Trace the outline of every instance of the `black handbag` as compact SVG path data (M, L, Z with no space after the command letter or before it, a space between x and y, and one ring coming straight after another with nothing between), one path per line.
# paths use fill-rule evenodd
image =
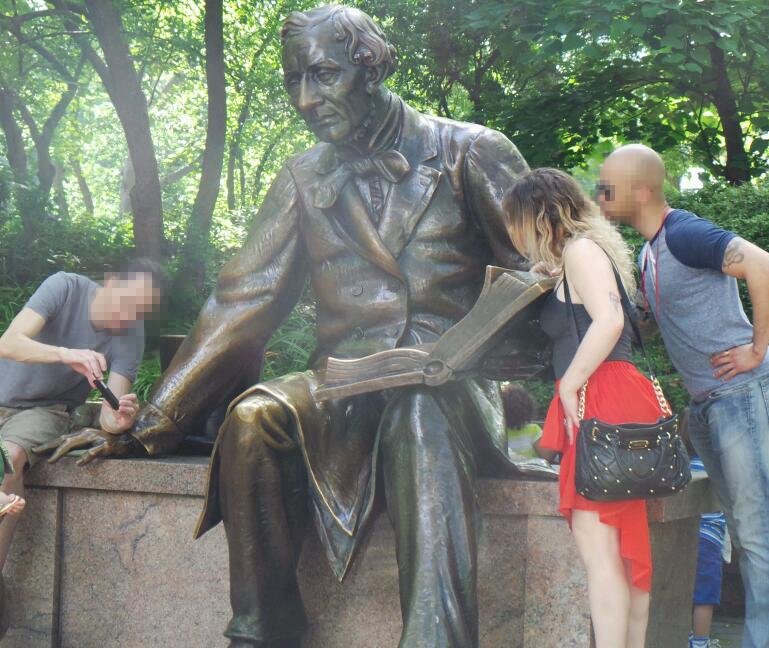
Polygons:
M680 491L687 485L691 478L688 455L679 431L680 426L678 414L673 414L665 398L658 380L652 371L640 332L632 314L629 300L616 267L613 267L623 307L645 359L651 381L663 415L656 424L636 423L608 424L596 418L584 420L586 393L589 381L580 389L579 412L580 423L576 451L575 486L578 493L588 499L596 501L614 501L668 496ZM564 272L564 291L580 343L582 336Z

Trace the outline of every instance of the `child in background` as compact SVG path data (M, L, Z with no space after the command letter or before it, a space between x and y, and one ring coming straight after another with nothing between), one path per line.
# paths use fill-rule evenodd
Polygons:
M720 604L722 584L723 562L730 562L731 548L724 512L702 514L700 524L697 563L693 601L693 610L692 629L689 639L689 648L720 648L720 641L710 638L710 632L714 607ZM702 461L697 457L692 457L690 465L693 475L696 471L705 472Z
M535 410L535 403L526 389L519 385L512 383L504 383L501 390L502 394L507 432L507 450L511 460L517 457L534 458L542 458L552 462L557 453L541 447L539 441L543 432L541 426L532 421Z

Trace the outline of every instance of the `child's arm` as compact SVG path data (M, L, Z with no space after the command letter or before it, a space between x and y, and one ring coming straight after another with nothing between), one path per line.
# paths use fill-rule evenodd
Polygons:
M556 451L542 447L538 438L533 444L535 451L539 457L545 459L551 463L558 453Z

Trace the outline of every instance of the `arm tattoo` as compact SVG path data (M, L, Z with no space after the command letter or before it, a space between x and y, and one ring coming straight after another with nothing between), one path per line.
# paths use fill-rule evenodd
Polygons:
M619 296L614 293L609 293L609 300L617 313L622 312L622 305Z
M724 254L724 258L722 264L722 271L725 271L733 265L741 263L745 257L742 247L743 241L740 237L736 237L728 244Z

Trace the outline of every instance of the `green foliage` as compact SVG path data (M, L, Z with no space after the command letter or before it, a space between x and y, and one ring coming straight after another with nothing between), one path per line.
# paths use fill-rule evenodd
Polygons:
M262 379L267 380L281 376L291 372L305 370L311 353L316 344L315 329L315 311L309 295L306 295L270 339L266 346Z
M158 353L156 351L146 354L138 370L136 379L133 384L132 391L137 394L140 402L146 402L152 387L160 376L160 362Z
M532 165L570 167L582 164L598 143L607 138L622 142L642 140L663 152L686 142L699 162L717 177L743 171L755 177L767 170L769 75L765 26L769 20L769 5L762 0L724 0L702 3L659 0L558 0L553 2L492 0L463 6L439 0L429 0L411 13L418 31L432 32L427 20L450 23L436 47L429 38L411 40L408 31L403 32L408 47L430 49L422 58L420 85L438 89L461 82L476 99L474 113L512 137ZM729 134L734 146L731 160L725 158L725 119L733 121L742 132ZM397 2L396 9L412 6L407 2Z
M0 286L0 334L6 330L9 324L26 303L38 286L34 284L23 286Z

